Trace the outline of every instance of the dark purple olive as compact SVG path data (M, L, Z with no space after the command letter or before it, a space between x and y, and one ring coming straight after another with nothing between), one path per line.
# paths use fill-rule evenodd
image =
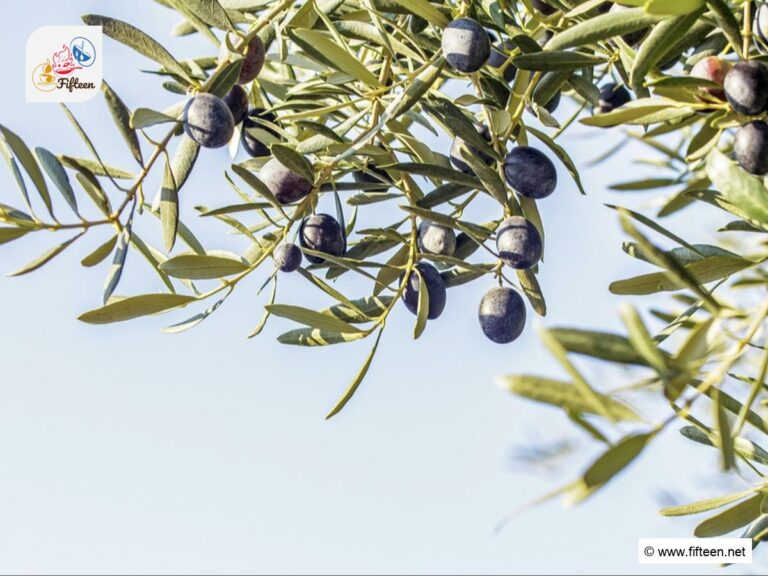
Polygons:
M232 114L224 101L212 94L202 93L194 96L189 100L184 110L184 130L189 137L203 147L210 148L218 148L226 145L233 135L235 123Z
M740 114L749 115L756 115L764 113L768 105L768 69L761 63L753 60L735 64L725 76L724 85L725 94L734 111Z
M507 182L514 191L523 196L534 199L542 199L552 194L557 187L557 171L551 160L543 153L537 149L529 146L518 146L508 153L504 162L504 171Z
M266 56L265 47L262 40L258 36L254 36L250 41L244 54L243 62L238 79L238 84L245 84L252 81L257 77L264 65ZM243 40L232 32L229 35L230 42L235 49L240 51ZM222 42L219 53L219 61L223 62L229 59L229 51L227 47L226 42Z
M261 180L275 197L282 204L290 204L298 201L307 196L312 189L312 183L307 180L284 165L276 158L272 158L262 166L259 176Z
M497 233L496 243L499 256L505 264L515 269L527 269L536 265L541 258L543 249L542 238L533 223L521 216L512 216L501 223Z
M273 259L276 267L283 272L292 272L300 267L302 260L302 253L299 247L291 243L289 244L281 244L273 251Z
M232 114L235 125L239 124L245 117L248 111L248 95L245 89L240 84L235 84L224 97L223 100Z
M448 24L443 31L441 42L442 52L449 64L457 71L463 73L472 73L480 69L486 62L490 55L490 39L487 31L476 21L466 16L455 20Z
M270 150L267 143L260 140L256 131L260 130L279 138L279 134L271 127L262 123L276 124L277 118L272 112L268 112L260 108L252 108L244 119L241 140L244 150L252 157L265 157L270 155Z
M762 121L756 121L747 124L739 129L736 134L734 142L734 155L739 164L747 171L753 174L761 176L768 174L768 124Z
M479 321L483 332L491 341L501 344L511 343L521 335L524 329L526 320L526 309L522 297L513 289L506 287L496 287L488 291L481 300L478 313Z
M338 221L330 215L321 213L310 216L302 222L299 233L300 245L304 248L338 257L343 255L346 250L346 240L345 235ZM324 262L324 258L312 255L305 255L311 263L320 264Z
M422 287L422 280L427 289L429 304L427 318L431 320L438 318L444 310L447 299L446 287L443 279L435 267L430 264L422 262L415 265L419 273L412 272L407 279L406 287L403 294L403 300L407 309L416 315L418 311L419 293Z

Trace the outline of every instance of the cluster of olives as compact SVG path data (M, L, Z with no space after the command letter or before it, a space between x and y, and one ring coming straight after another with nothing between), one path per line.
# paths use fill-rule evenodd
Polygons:
M508 63L503 48L510 48L508 42L498 46L492 45L489 33L474 19L463 17L453 21L442 31L441 46L444 57L454 70L464 74L476 72L486 65L500 69L507 64L502 73L505 80L510 83L516 76L516 69ZM537 200L545 198L554 192L557 185L557 172L551 160L539 150L528 146L517 146L506 155L503 166L506 182L518 195ZM522 333L526 319L526 309L522 297L512 288L496 287L487 292L480 301L479 319L482 330L489 339L498 343L511 343ZM541 235L533 223L522 216L512 216L501 222L496 232L496 245L499 258L505 265L518 270L532 268L541 260L543 246ZM421 263L417 266L420 278L410 278L406 290L406 306L415 312L418 300L418 291L422 280L427 288L430 302L429 319L439 316L445 306L445 288L442 276L429 264ZM421 252L436 255L451 256L456 248L456 236L452 229L441 224L425 221L419 226L419 247ZM457 170L470 174L472 170L466 160L466 153L488 165L493 164L494 158L458 137L453 142L450 152L450 161ZM555 9L539 0L533 5L546 14L553 13ZM487 126L475 125L477 132L490 143L491 137ZM552 113L559 103L559 93L544 107Z
M726 98L735 112L747 116L764 115L768 110L768 70L763 63L755 61L735 63L725 75L723 86ZM762 120L752 120L740 127L736 134L734 142L734 155L739 164L747 171L753 174L762 176L768 174L768 123Z
M491 45L488 32L471 18L459 18L445 28L442 39L443 52L448 62L458 71L464 73L475 71L485 64L501 68L508 60L501 51ZM505 156L503 168L507 184L520 196L539 200L553 193L557 185L557 171L551 160L539 150L528 146L518 146ZM511 343L522 333L526 319L526 307L520 294L511 288L497 287L487 292L479 304L479 319L482 331L490 340L500 343ZM541 235L533 223L522 216L512 216L503 221L496 232L496 246L500 260L506 265L517 270L532 268L541 260L543 246ZM427 318L434 321L443 313L447 300L446 284L439 270L427 261L418 262L407 278L400 278L405 282L402 297L405 307L415 315L418 311L420 289L426 289L428 296ZM299 229L299 243L302 248L339 256L347 250L344 231L334 218L326 214L316 214L306 219ZM294 202L307 195L311 185L272 158L262 169L261 178L280 201L286 203ZM426 255L452 257L457 249L457 235L451 227L424 219L419 225L417 239L419 252ZM457 136L451 145L450 160L459 171L471 174L471 169L464 156L467 152L490 166L495 159ZM294 271L301 265L302 251L297 245L285 243L276 249L273 257L277 268L284 272ZM370 184L381 184L374 191L385 191L391 183L387 172L369 160L364 169L353 172L355 181ZM488 142L492 139L488 127L477 124L476 129ZM508 64L504 71L505 78L511 80L515 74L515 68ZM306 255L311 263L322 263L321 257Z
M710 81L718 86L701 89L702 96L727 101L735 113L745 116L764 116L768 110L768 68L760 62L752 60L732 63L715 56L710 56L697 62L690 71L690 76ZM755 118L744 123L736 132L733 149L735 158L742 168L753 174L762 176L768 174L768 123Z
M258 35L249 40L247 46L243 46L244 40L231 32L227 38L236 50L243 50L243 58L237 82L222 99L208 92L193 96L186 104L183 115L184 128L187 135L202 147L211 148L218 148L226 145L234 135L235 126L243 122L242 142L245 149L253 156L263 156L269 153L266 147L252 136L248 129L257 126L258 119L274 123L274 116L264 116L264 111L256 108L248 110L249 103L247 91L242 87L257 77L263 67L265 60L265 47ZM220 50L219 61L229 60L229 50L225 41ZM264 128L273 133L270 128Z
M187 135L202 147L213 148L224 146L232 138L236 124L243 122L242 146L251 157L270 157L270 149L258 137L257 130L264 130L277 137L275 115L262 109L249 108L248 94L242 85L252 81L259 73L265 60L264 47L259 37L254 37L245 49L243 66L237 83L222 99L206 92L193 96L187 104L184 113L184 127ZM345 230L332 215L318 213L305 218L300 224L297 244L285 242L275 248L273 258L276 269L282 272L293 272L301 266L304 256L311 264L322 264L326 259L318 255L343 256L347 247ZM446 59L458 72L467 73L477 70L485 64L502 69L505 79L512 81L517 70L508 63L502 48L492 47L488 32L471 18L459 18L448 25L443 32L442 47ZM517 146L504 157L503 170L508 185L520 196L538 200L553 194L557 184L557 172L551 160L539 150L528 146ZM490 340L500 343L512 343L522 332L527 318L523 298L512 288L497 287L484 294L479 307L479 319L482 330ZM519 270L535 267L542 257L542 238L534 224L522 216L511 216L499 224L495 239L500 262L514 269ZM417 263L404 281L402 297L406 308L414 314L418 313L419 293L423 286L429 295L428 319L437 319L446 307L446 286L443 276L433 264L423 261ZM261 167L259 178L282 205L295 204L311 193L314 184L282 163L278 158L272 157ZM422 254L451 257L457 249L457 237L453 229L439 223L423 220L418 227L418 249ZM387 190L392 183L388 173L369 159L363 168L352 173L355 181L366 184L366 189L379 192ZM457 137L451 147L450 160L457 169L467 174L472 171L463 154L470 153L489 166L496 160ZM477 125L476 129L488 142L492 139L487 126ZM228 48L223 45L220 59L229 58ZM553 110L560 98L553 98L546 108ZM240 38L232 38L231 44L238 50Z
M206 92L191 97L185 108L183 121L186 134L203 148L216 148L226 145L232 138L236 124L243 123L241 143L245 151L252 157L268 157L271 149L259 138L258 129L277 137L276 125L277 119L273 113L257 107L249 109L248 92L242 87L257 77L265 62L265 49L261 39L255 35L244 49L243 62L237 82L222 99ZM328 214L315 214L305 219L301 224L299 235L300 245L309 250L339 256L346 251L346 238L338 221ZM280 204L287 205L300 201L312 191L313 183L284 165L276 158L271 158L261 167L260 178ZM293 244L283 244L275 249L273 256L277 268L285 273L295 271L302 263L303 255L299 247ZM236 50L241 50L243 40L231 34L230 41ZM224 42L219 56L220 62L229 59L229 50ZM322 263L325 259L307 254L307 259L313 263Z
M255 35L244 48L243 40L234 34L230 34L229 38L236 50L244 50L243 59L237 82L222 99L206 92L192 96L185 107L183 119L186 134L199 145L206 148L218 148L224 146L231 140L236 126L242 122L241 143L246 152L252 157L264 157L269 155L269 149L258 136L258 130L275 137L279 134L275 131L276 115L257 107L249 108L248 94L243 85L251 82L258 76L265 62L265 49L261 39ZM219 57L220 61L226 61L229 57L228 47L223 42Z

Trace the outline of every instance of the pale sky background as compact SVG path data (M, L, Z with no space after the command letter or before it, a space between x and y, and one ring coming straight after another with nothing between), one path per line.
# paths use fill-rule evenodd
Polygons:
M722 494L748 485L737 477L725 485L718 477L714 450L691 445L674 431L652 447L633 469L585 504L567 511L556 501L519 515L498 535L493 528L509 511L576 477L598 450L558 412L510 397L493 383L496 376L511 372L561 374L535 336L532 323L518 342L505 348L483 339L476 318L477 303L491 279L451 290L447 310L416 343L410 339L414 317L401 306L394 312L368 377L344 412L328 423L323 418L364 360L370 343L306 350L277 344L275 336L295 326L274 320L258 340L245 339L259 319L264 298L255 297L261 279L252 278L208 321L181 336L159 333L162 327L192 315L192 310L100 328L78 323L76 315L99 305L107 264L84 270L78 260L108 237L105 230L92 232L40 272L19 278L0 278L2 374L0 393L0 573L60 573L721 573L715 566L640 566L636 560L638 537L688 537L697 520L660 518L659 507ZM618 329L618 298L608 293L609 281L648 270L621 253L622 234L606 202L642 203L644 197L609 193L605 187L643 169L629 166L634 148L583 174L589 197L580 196L564 170L556 194L539 204L549 236L541 278L551 311L544 324ZM94 11L128 20L161 41L178 57L215 53L213 46L199 39L170 37L169 29L180 18L154 2L79 1L20 3L0 24L4 60L1 121L32 145L83 156L88 153L57 106L25 104L22 78L25 39L37 26L80 23L79 15ZM238 201L223 181L226 151L203 151L196 171L182 193L182 215L210 248L240 248L223 225L195 219L193 205L217 206ZM161 108L175 101L154 76L137 72L155 65L105 37L104 76L129 105ZM72 107L108 163L134 168L101 98ZM579 444L579 452L546 473L513 458L520 449L565 439ZM5 273L18 268L65 236L38 235L0 247L0 266ZM577 128L566 143L581 166L614 143L608 134ZM718 216L704 207L669 221L691 241L707 241ZM161 289L139 254L131 253L119 294L134 294ZM322 295L297 276L283 277L279 301L314 306L325 302ZM22 205L6 166L0 170L0 202ZM758 549L754 566L728 568L730 574L766 573L765 549ZM148 215L140 228L153 243L158 238L156 221ZM617 375L597 366L588 372L598 386ZM424 136L433 148L447 152L451 142Z

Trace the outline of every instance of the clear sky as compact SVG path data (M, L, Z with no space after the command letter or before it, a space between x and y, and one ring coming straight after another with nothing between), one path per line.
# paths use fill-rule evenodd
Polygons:
M559 376L559 370L540 345L531 324L518 342L503 348L482 338L476 318L477 303L491 280L451 290L447 310L416 343L410 340L414 318L401 306L393 316L367 379L345 411L328 423L323 418L363 362L370 342L314 350L279 345L274 337L293 326L275 320L256 341L244 338L260 318L263 299L255 296L260 282L251 279L208 321L183 335L160 334L161 327L190 316L192 311L104 327L84 326L75 316L99 305L107 265L84 270L78 260L108 237L97 230L39 272L19 278L0 278L0 359L0 573L290 573L670 573L674 568L641 566L636 563L637 537L689 537L694 521L661 518L656 511L663 505L717 495L747 484L736 477L725 483L718 476L714 451L690 445L674 431L597 497L570 511L556 501L517 516L497 535L493 527L510 511L575 477L597 449L558 412L509 397L493 383L496 376L515 371ZM540 204L548 234L546 259L541 276L551 312L544 324L616 328L618 299L607 292L609 281L647 269L623 255L616 218L604 202L642 203L644 197L610 194L605 186L633 175L631 148L598 168L583 172L589 195L581 198L565 171L556 194ZM0 121L34 145L79 155L88 153L56 105L24 104L23 53L26 38L37 26L78 23L85 12L114 15L140 26L180 57L214 53L214 47L196 38L171 38L169 31L179 18L158 4L76 0L21 2L0 24L4 71ZM221 177L228 157L221 151L205 151L182 195L182 216L211 248L242 248L220 224L198 222L193 205L217 206L236 201ZM161 108L174 102L155 76L138 73L155 65L105 37L105 77L129 105ZM72 107L108 162L131 168L131 161L100 99ZM544 472L515 459L520 450L563 440L578 444L579 452ZM0 247L0 269L11 272L64 237L39 235ZM578 128L566 142L581 165L616 143L608 135ZM119 294L133 294L161 289L139 254L131 253ZM700 208L671 221L693 241L707 241L715 218ZM325 299L297 276L282 279L280 302L320 305ZM20 205L11 175L0 169L0 201ZM758 565L728 569L728 573L766 573L765 550L757 550ZM595 366L588 372L599 386L621 376ZM157 222L149 215L140 229L154 242L158 238ZM717 568L682 566L677 573L717 573ZM450 141L430 139L433 148L447 151Z

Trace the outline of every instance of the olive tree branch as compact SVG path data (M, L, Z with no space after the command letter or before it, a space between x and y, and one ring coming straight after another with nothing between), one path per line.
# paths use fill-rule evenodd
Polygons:
M743 7L743 19L744 17L742 37L743 35L743 45L742 49L744 60L750 60L750 46L753 34L752 27L752 1L745 1Z

